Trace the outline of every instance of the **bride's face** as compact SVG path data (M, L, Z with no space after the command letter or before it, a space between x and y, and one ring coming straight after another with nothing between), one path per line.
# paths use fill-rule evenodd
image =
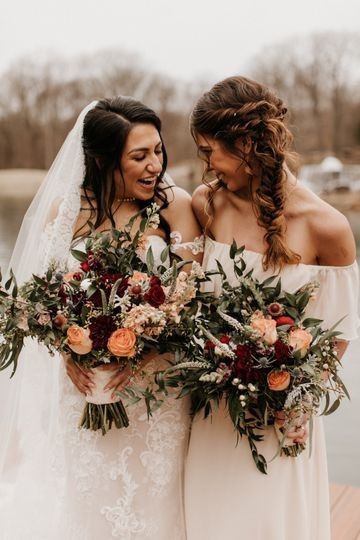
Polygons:
M163 161L162 142L159 134L156 128L150 124L137 124L132 129L128 135L120 163L122 175L118 169L115 173L115 178L117 193L117 197L134 197L140 200L146 200L150 199L154 196L154 192L158 177L162 170Z
M208 136L197 135L196 140L200 156L207 163L209 167L215 174L218 179L221 180L228 190L234 192L247 185L248 179L247 167L245 162L241 158L234 155L227 151L219 141ZM239 151L244 154L248 154L248 149L243 146L240 142L237 146Z

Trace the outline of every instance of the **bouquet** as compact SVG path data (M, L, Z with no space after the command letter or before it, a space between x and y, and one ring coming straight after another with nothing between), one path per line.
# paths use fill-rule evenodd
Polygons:
M93 371L96 386L92 392L86 396L86 404L80 426L94 430L101 429L104 435L113 424L118 428L128 425L128 416L119 396L103 389L111 374L100 367L106 364L116 365L121 369L130 366L133 374L140 369L143 355L152 351L159 353L180 351L193 331L193 314L198 310L198 290L203 274L199 264L193 261L190 273L181 271L181 267L186 263L175 258L171 267L167 263L170 255L168 246L161 254L161 264L156 268L151 247L144 258L147 228L156 228L159 222L158 205L149 206L135 235L130 233L138 216L134 216L122 231L116 230L101 232L93 231L86 241L84 251L73 249L71 253L77 262L77 267L71 272L59 270L54 263L42 276L35 275L18 289L13 273L0 292L0 330L2 337L0 345L0 371L12 365L12 376L16 370L18 359L26 337L33 338L45 345L51 354L56 351L70 356L75 363ZM147 403L151 401L151 394L145 392Z
M234 242L230 252L238 282L236 286L231 286L219 262L218 271L222 278L222 294L218 299L210 298L203 305L202 315L197 321L197 329L193 338L191 357L156 375L161 390L165 392L168 385L181 387L180 396L192 394L193 414L203 410L205 418L224 398L229 416L239 437L247 437L256 467L265 474L268 467L265 458L258 451L256 444L264 438L262 432L266 426L275 425L279 440L279 453L294 457L304 450L305 444L295 443L287 439L287 433L308 418L311 426L313 416L319 413L321 403L324 398L324 415L335 411L344 395L349 396L338 374L339 361L334 340L339 334L334 327L330 329L321 328L322 320L306 317L305 312L316 293L318 283L308 283L292 294L282 290L281 280L275 276L260 282L253 277L241 256L243 248L238 248Z

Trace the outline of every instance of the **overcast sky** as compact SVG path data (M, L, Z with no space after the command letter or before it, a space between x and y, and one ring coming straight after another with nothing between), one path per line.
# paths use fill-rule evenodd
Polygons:
M195 77L218 78L241 72L246 66L250 58L267 46L295 36L318 31L360 31L360 0L302 0L295 2L290 0L73 0L0 0L0 72L4 71L14 60L25 55L62 55L69 57L90 53L107 48L119 48L139 54L149 68L188 80Z

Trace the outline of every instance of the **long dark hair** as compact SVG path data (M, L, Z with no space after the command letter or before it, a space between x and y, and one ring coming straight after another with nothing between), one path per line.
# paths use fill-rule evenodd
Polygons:
M284 214L286 173L284 169L285 160L292 157L288 147L292 141L292 135L285 123L286 108L280 98L265 85L241 76L233 76L216 84L198 100L192 113L190 122L192 135L196 139L197 134L211 137L219 141L231 154L236 156L247 165L249 175L250 189L253 175L252 163L261 170L260 185L255 194L250 193L259 225L265 229L264 237L267 247L263 261L264 268L273 267L281 267L285 264L292 264L300 262L300 256L292 251L287 245L285 240L286 224ZM207 211L210 221L213 213L213 199L216 191L222 187L220 179L212 187L206 180L209 164L203 179L210 188L207 207ZM249 160L235 145L240 138L249 138L252 142L252 151Z
M95 228L102 224L106 219L110 220L112 226L115 227L115 222L112 210L116 195L114 172L118 169L122 175L120 162L128 135L135 124L143 123L152 125L157 129L162 143L163 162L162 169L155 190L153 200L138 201L138 205L142 208L150 204L156 198L157 202L161 201L161 207L166 208L168 204L165 188L160 185L165 173L167 165L167 156L161 133L161 121L154 111L140 102L130 97L120 96L108 99L101 99L86 115L84 121L82 144L85 158L85 176L82 186L85 198L90 206L91 212L90 220ZM160 215L160 223L169 235L169 226Z

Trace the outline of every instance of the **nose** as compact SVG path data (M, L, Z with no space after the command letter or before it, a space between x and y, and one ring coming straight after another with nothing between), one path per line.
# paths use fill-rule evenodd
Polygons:
M162 157L160 158L158 154L153 154L149 159L147 166L148 171L155 174L159 174L161 172L163 163L162 161Z

